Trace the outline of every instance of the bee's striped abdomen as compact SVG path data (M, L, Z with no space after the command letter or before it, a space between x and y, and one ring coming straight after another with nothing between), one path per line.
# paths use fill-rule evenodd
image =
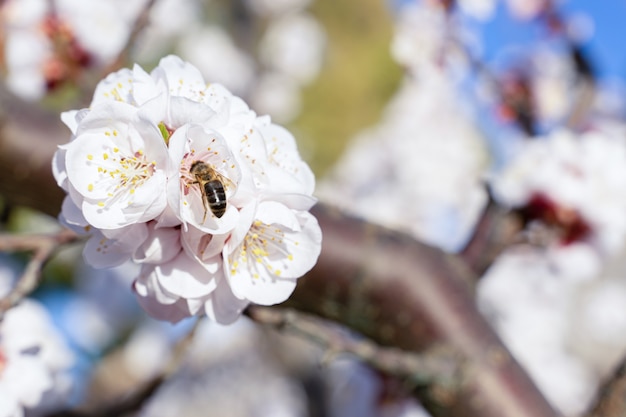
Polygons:
M212 213L217 217L220 218L224 215L227 205L226 195L225 191L224 186L219 180L212 180L205 183L204 186L205 194L207 201Z

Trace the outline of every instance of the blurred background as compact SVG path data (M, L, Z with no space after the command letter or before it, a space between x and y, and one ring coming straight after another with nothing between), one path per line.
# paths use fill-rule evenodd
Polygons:
M626 272L623 261L626 235L626 50L623 46L626 3L616 0L593 2L578 0L177 0L5 0L0 3L0 58L3 109L17 102L55 112L88 106L95 84L109 72L138 63L148 71L165 55L175 53L199 68L207 81L222 83L259 114L267 114L295 134L301 154L318 176L317 197L367 220L413 234L419 240L452 253L460 252L471 238L485 207L494 203L521 218L523 225L518 241L510 242L479 282L477 298L481 310L554 407L569 416L583 415L592 404L600 384L622 361L626 347ZM179 371L149 400L139 416L427 416L403 385L348 357L326 358L323 351L310 341L260 328L245 317L229 328L202 321L189 355ZM59 372L54 391L32 414L46 414L49 409L111 399L158 374L171 355L174 344L192 329L194 319L173 325L149 319L139 308L129 288L139 269L131 264L108 270L93 270L82 262L80 245L65 246L45 268L43 282L33 296L47 311L73 361ZM4 231L14 233L57 231L57 219L3 200L0 222ZM25 254L1 257L3 282L15 282L28 258Z

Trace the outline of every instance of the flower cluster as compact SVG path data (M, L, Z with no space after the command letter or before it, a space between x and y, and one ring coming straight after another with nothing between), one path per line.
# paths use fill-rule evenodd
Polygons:
M37 409L41 411L54 408L63 404L70 389L69 369L73 364L74 358L57 329L53 325L52 320L47 311L40 303L32 299L26 299L6 312L0 324L0 417L23 417L25 409ZM2 260L0 262L0 295L4 296L10 291L13 269Z
M111 74L97 86L92 103L88 109L63 113L62 118L73 134L69 143L60 147L53 161L53 170L58 183L68 194L62 208L61 221L73 229L91 235L83 251L86 261L96 267L111 267L131 259L143 265L134 289L143 307L154 317L174 322L205 311L208 316L221 323L233 322L250 302L267 305L283 302L295 288L296 280L314 265L321 249L321 232L316 220L308 211L316 201L312 196L315 180L310 168L299 156L293 136L286 129L271 123L269 117L259 117L240 99L218 84L207 84L195 67L174 56L168 56L149 74L138 66Z

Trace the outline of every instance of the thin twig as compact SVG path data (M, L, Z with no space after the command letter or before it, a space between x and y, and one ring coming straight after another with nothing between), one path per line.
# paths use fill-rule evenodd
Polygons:
M450 349L443 349L433 348L419 354L408 352L395 348L382 347L367 339L350 336L345 330L318 318L290 309L271 307L252 306L248 308L247 313L254 321L296 334L312 341L324 348L332 358L340 354L349 354L354 356L378 370L389 375L418 384L427 384L440 383L448 386L463 380L460 374L459 356L454 354Z
M39 284L43 267L48 260L57 249L61 245L75 241L78 237L75 233L69 230L63 230L55 234L45 235L18 235L4 234L0 235L0 251L32 251L33 253L24 271L13 288L7 295L0 299L0 319L3 317L4 313L36 289Z

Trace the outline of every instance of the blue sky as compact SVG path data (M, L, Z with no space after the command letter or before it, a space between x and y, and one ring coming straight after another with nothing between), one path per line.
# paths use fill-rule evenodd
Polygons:
M626 82L626 0L601 0L597 1L583 0L564 0L560 7L563 17L573 16L582 13L588 15L594 22L594 32L592 38L584 44L584 50L596 66L599 74L604 77L619 77ZM503 47L517 45L521 46L528 45L545 39L542 27L536 23L521 22L512 18L501 3L494 19L481 25L479 30L485 49L485 58L490 62Z

